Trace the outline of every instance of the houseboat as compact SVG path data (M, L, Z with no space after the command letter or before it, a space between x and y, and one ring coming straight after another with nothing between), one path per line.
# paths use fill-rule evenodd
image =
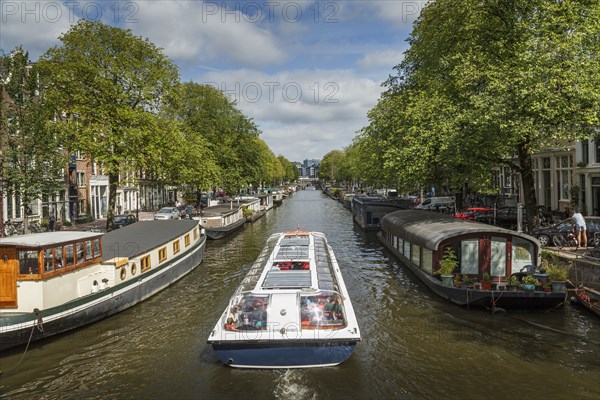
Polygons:
M377 230L381 229L381 219L387 214L398 210L411 208L412 200L402 198L397 196L371 195L357 195L352 198L351 203L351 208L354 221L364 230Z
M259 219L267 213L261 206L259 197L245 196L234 199L236 200L233 200L240 203L242 207L243 214L247 222L254 222Z
M89 232L69 231L50 232L0 238L0 351L41 339L92 323L130 307L160 291L192 271L203 259L206 237L200 229L197 220L169 220L165 221L142 221L105 234Z
M494 311L497 307L508 308L548 308L558 306L564 303L566 296L565 291L549 292L540 288L529 291L527 285L522 284L527 276L535 277L540 256L540 245L537 239L525 234L485 224L458 219L445 214L412 210L403 210L384 215L382 223L382 230L379 234L382 241L389 250L432 291L443 298L462 306L476 305L490 308ZM439 271L444 257L454 263L453 273L443 283Z
M229 301L226 308L208 338L208 343L212 345L216 355L224 364L241 368L301 368L336 365L349 358L361 337L357 320L340 269L333 252L322 233L298 230L272 235L261 253Z
M203 208L200 218L202 228L204 228L209 239L221 239L242 228L246 221L243 212L243 208L239 201L231 200L228 202Z

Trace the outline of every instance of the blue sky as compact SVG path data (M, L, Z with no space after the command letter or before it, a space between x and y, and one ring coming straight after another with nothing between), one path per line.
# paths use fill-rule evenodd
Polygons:
M238 107L256 122L262 132L261 136L276 155L280 154L293 161L318 158L335 149L341 149L350 144L357 131L367 124L367 113L376 103L382 90L381 84L393 71L393 66L400 62L407 47L406 39L425 2L393 0L378 1L290 1L284 0L262 1L122 1L114 0L92 1L18 1L0 0L0 49L7 53L20 45L29 52L33 62L49 48L59 44L58 37L81 17L129 29L135 34L156 43L178 65L182 80L214 85L238 102Z

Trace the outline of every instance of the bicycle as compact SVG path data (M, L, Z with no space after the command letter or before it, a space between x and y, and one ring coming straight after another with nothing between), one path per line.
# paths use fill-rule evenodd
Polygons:
M576 236L572 231L567 233L559 234L553 236L552 240L555 246L561 250L567 247L575 247L575 251L579 248L579 244Z

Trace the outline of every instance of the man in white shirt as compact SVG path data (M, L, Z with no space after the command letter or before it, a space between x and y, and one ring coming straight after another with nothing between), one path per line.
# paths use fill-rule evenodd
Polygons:
M572 220L572 224L574 224L575 230L577 234L577 241L584 249L587 248L587 230L586 223L584 218L577 208L576 208L571 218ZM582 240L583 237L583 242Z

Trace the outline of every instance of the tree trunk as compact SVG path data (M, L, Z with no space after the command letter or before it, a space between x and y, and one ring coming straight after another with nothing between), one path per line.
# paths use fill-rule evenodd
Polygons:
M529 147L530 141L528 139L518 144L517 148L519 163L519 170L521 177L521 182L524 198L524 203L527 216L527 221L523 221L527 226L529 233L534 227L539 225L539 218L537 214L537 203L533 173L531 152Z
M4 237L5 236L4 231L4 214L3 210L4 204L4 193L3 188L0 187L0 237ZM2 185L2 182L0 182L0 185Z
M107 216L107 223L106 228L108 232L114 229L114 212L116 204L116 197L119 179L118 169L110 168L108 173L109 183L109 192Z

